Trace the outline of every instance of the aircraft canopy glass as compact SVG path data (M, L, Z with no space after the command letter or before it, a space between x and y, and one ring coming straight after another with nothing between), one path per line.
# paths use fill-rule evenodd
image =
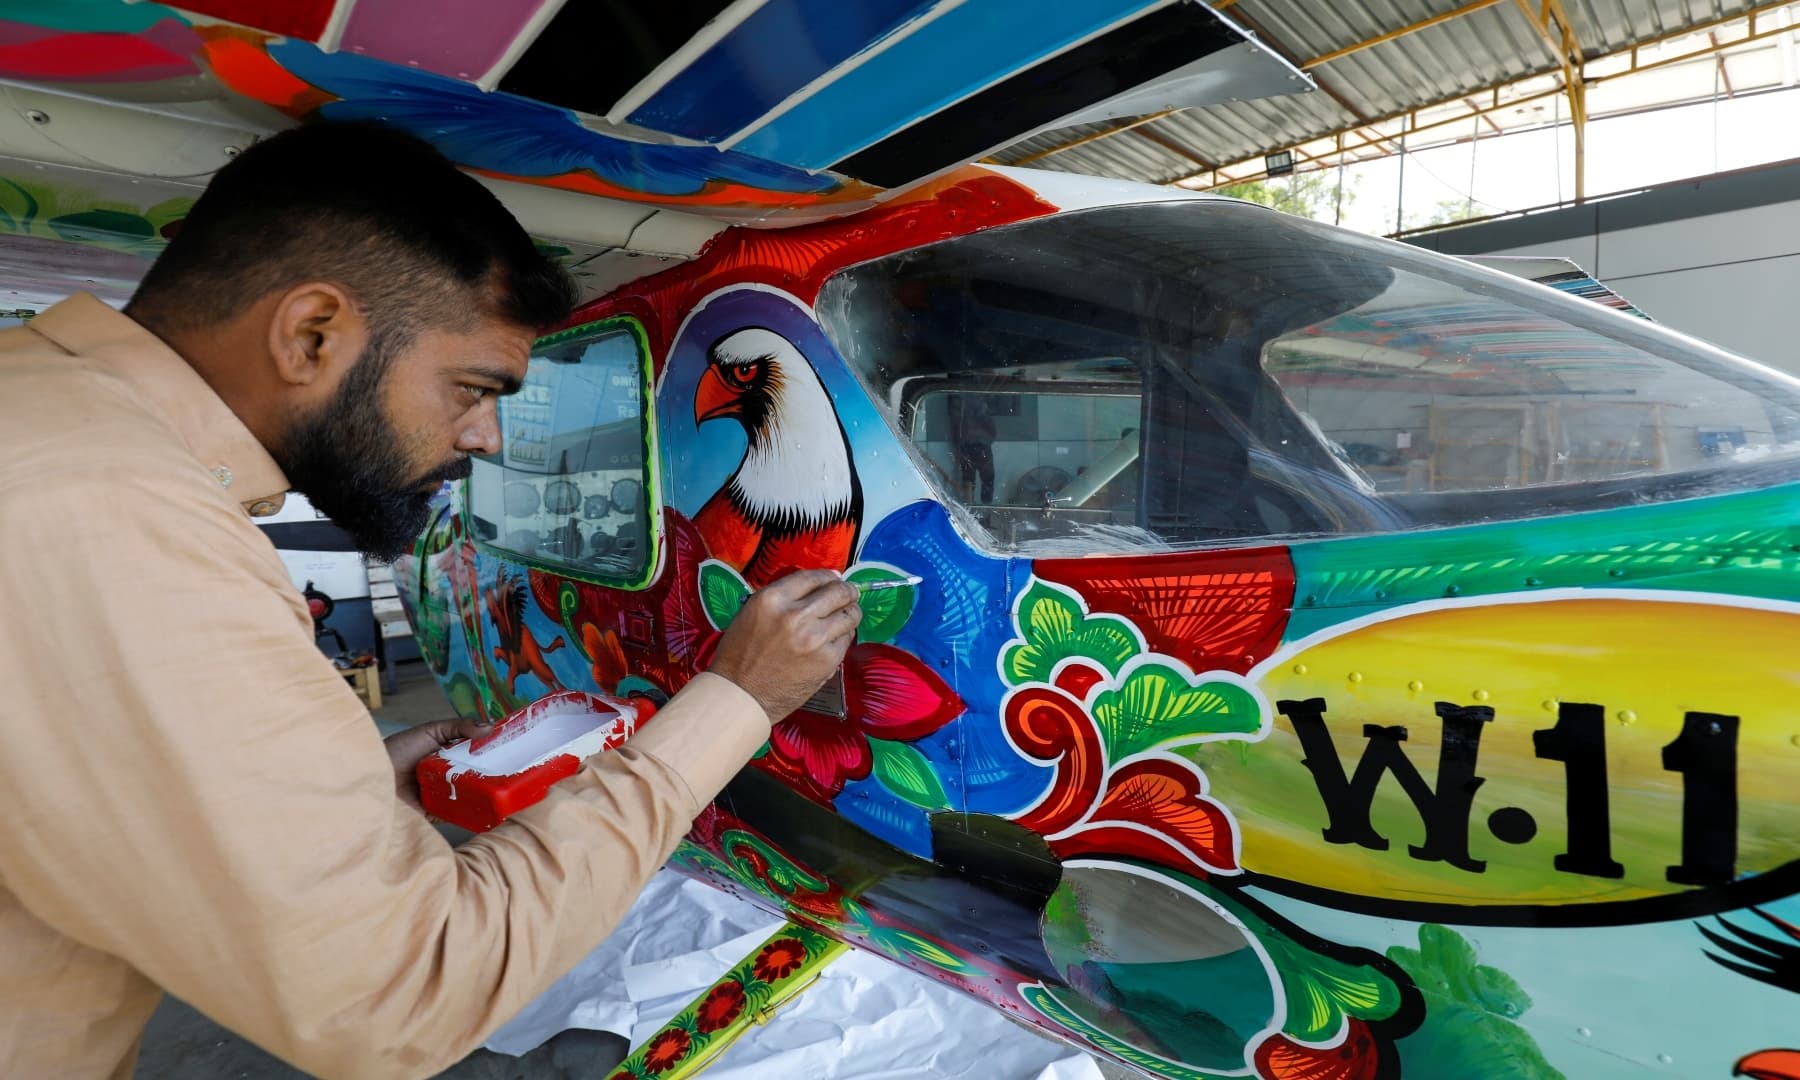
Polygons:
M947 502L960 503L996 549L1038 553L1159 550L1198 544L1453 526L1703 495L1800 476L1800 381L1583 299L1457 260L1237 203L1211 200L1141 204L1073 212L963 237L853 267L828 281L816 306L823 324Z

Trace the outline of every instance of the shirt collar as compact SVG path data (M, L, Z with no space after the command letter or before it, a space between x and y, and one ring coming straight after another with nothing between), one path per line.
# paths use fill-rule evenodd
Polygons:
M76 294L48 309L25 325L65 351L102 363L169 419L193 453L240 502L252 517L267 517L279 511L289 486L285 474L250 430L188 363L160 339L133 320L87 293Z

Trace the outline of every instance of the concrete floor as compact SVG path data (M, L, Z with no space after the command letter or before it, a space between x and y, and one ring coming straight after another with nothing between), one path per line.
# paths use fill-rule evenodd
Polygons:
M169 997L163 1002L146 1029L135 1077L139 1080L194 1080L227 1076L241 1080L305 1080L306 1076L244 1039L219 1026L183 1002ZM625 1039L606 1033L570 1030L524 1057L516 1058L480 1050L440 1075L440 1080L596 1080L624 1058L627 1047ZM412 725L453 715L444 697L422 664L401 664L396 692L385 695L382 708L375 714L378 726L385 735ZM1109 1079L1126 1080L1136 1074L1103 1061L1100 1071ZM460 839L457 829L443 828L453 843Z

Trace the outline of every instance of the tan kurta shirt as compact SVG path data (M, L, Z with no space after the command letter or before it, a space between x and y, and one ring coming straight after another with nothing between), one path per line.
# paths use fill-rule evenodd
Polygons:
M755 700L721 677L702 674L622 749L602 756L502 827L453 850L421 815L396 799L392 769L368 712L314 645L310 619L273 547L249 517L277 507L287 481L256 439L186 363L143 328L89 296L76 296L0 337L0 1043L0 1077L128 1077L143 1026L164 988L300 1068L324 1077L425 1076L455 1062L604 938L698 813L767 736L769 724Z

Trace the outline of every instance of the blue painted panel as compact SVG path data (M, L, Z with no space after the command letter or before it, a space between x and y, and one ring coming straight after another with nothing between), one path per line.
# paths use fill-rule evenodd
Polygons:
M939 0L770 0L672 79L629 116L630 123L713 143L741 130L818 77L929 11Z
M926 116L1139 11L1161 6L1161 0L1062 0L1050 5L1037 0L976 0L951 10L851 71L738 144L742 152L806 169L824 169L921 117Z
M711 182L736 183L767 190L800 193L825 193L839 186L835 179L704 147L641 143L589 130L568 110L501 93L487 93L469 83L343 53L327 54L308 44L288 42L268 47L269 55L295 76L342 99L321 106L320 114L331 119L384 121L426 139L459 165L523 177L547 177L582 169L617 187L652 195L684 196L700 193Z

